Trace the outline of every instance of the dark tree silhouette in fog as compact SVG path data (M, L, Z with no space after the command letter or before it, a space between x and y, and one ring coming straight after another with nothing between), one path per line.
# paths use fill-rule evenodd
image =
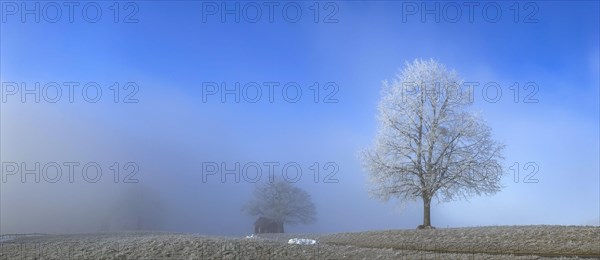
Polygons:
M262 183L257 185L254 192L254 198L245 205L243 209L251 215L266 218L275 221L278 227L275 233L284 233L284 223L292 224L296 224L300 223L305 224L314 223L316 220L316 206L311 202L311 197L306 191L294 186L290 183L285 181L280 180L278 181Z

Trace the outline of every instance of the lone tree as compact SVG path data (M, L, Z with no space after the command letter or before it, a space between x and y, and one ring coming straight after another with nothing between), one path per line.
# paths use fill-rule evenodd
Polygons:
M146 230L160 230L164 223L164 203L158 192L150 187L138 184L129 187L120 193L120 196L116 198L110 210L106 213L105 218L101 226L102 231Z
M482 119L465 109L472 103L473 88L464 89L463 83L454 71L450 71L434 60L416 60L412 63L407 63L404 69L391 84L387 82L383 83L382 98L379 103L378 114L379 127L374 146L361 154L364 167L368 172L372 196L385 201L395 198L402 202L422 200L424 205L423 224L418 228L431 228L430 212L431 200L435 197L438 202L449 201L475 195L491 195L501 190L500 180L503 174L503 170L499 162L503 159L502 152L505 146L492 140L491 130Z
M243 209L253 216L258 216L269 219L277 223L277 233L284 233L284 223L295 224L301 223L304 224L315 223L316 208L312 202L310 195L305 191L285 181L279 180L257 185L254 192L254 199L248 202Z

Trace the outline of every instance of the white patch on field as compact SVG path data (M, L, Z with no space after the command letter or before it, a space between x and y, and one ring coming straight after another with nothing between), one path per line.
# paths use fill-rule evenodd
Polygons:
M9 241L14 239L14 237L6 236L0 236L0 243Z
M288 244L292 244L307 245L313 245L317 243L317 241L316 240L308 239L297 238L293 238L288 241Z

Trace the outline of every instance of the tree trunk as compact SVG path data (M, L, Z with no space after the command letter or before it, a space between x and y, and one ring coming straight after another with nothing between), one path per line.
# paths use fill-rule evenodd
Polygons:
M431 198L424 197L423 199L424 205L423 225L424 227L428 227L431 226L430 213L430 208Z
M279 222L278 225L278 233L284 233L284 224L283 222Z
M142 217L140 216L137 217L136 230L141 231L143 227L142 222Z

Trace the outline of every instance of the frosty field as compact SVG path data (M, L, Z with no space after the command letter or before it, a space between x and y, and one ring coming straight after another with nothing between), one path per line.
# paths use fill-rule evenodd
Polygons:
M60 235L5 236L1 244L0 259L574 259L579 258L600 259L600 227L584 226L500 226L492 227L456 228L429 230L395 230L329 234L264 234L250 238L222 237L187 234L152 232L128 232ZM287 243L290 238L308 238L318 240L317 245L291 245Z

